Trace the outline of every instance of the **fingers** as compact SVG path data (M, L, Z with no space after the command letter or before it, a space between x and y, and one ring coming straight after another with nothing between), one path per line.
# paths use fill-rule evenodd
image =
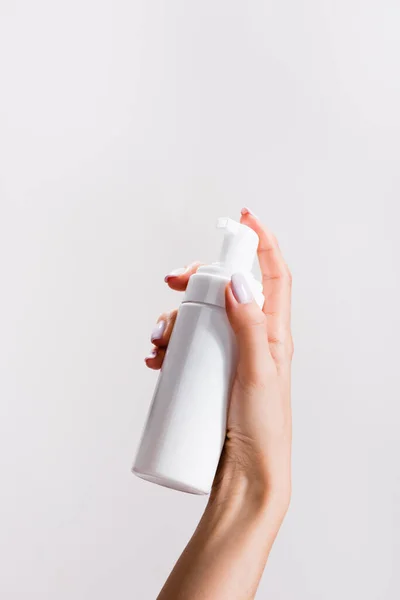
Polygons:
M269 348L267 330L267 323L266 316L254 300L249 284L243 274L237 273L232 276L231 283L227 285L225 297L227 315L236 337L239 351L238 364L238 376L243 384L256 386L265 383L265 378L268 373L268 364L272 367L273 363Z
M161 369L165 356L166 348L162 348L154 347L151 352L145 359L146 366L153 370L157 370Z
M262 274L263 292L265 297L264 312L267 318L268 337L270 343L280 347L279 351L291 355L292 351L292 341L290 329L291 297L291 274L285 262L275 236L247 209L242 209L241 223L250 227L259 235L258 257Z
M145 362L148 367L155 370L160 369L163 363L167 347L170 339L177 315L177 311L176 309L168 313L164 313L159 317L155 326L151 334L151 340L154 346L150 354L145 358Z
M157 370L161 368L164 360L166 351L173 329L177 314L177 310L174 310L169 313L164 313L159 317L155 326L151 334L151 340L154 345L152 351L145 359L145 363L149 368ZM174 270L165 277L166 282L170 288L179 291L183 291L186 289L190 276L195 273L202 263L198 262L194 262L184 268Z
M195 273L202 264L201 262L194 262L183 268L177 269L171 272L165 277L165 281L171 289L178 291L185 291L189 280L190 276Z
M176 318L177 314L177 310L176 309L168 313L164 313L159 317L155 326L151 334L151 340L154 345L159 348L167 346L171 335Z

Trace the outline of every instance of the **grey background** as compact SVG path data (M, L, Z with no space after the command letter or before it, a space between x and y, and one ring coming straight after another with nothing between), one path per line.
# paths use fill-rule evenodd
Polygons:
M29 598L67 600L153 600L202 513L206 499L173 492L132 477L130 469L157 375L146 370L142 359L150 348L149 335L159 311L176 306L180 297L167 289L162 276L192 260L215 261L218 239L213 227L218 215L238 216L241 205L249 205L276 232L294 277L294 488L291 508L271 555L257 598L324 600L394 600L400 596L399 355L399 262L400 5L394 1L230 1L40 0L0 0L0 42L1 82L0 109L0 289L0 482L0 595L8 600Z

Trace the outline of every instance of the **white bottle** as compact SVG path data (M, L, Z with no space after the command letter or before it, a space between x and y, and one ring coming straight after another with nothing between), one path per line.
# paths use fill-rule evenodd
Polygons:
M160 374L136 459L132 470L139 477L170 488L196 494L209 494L226 435L226 422L229 397L236 364L236 345L233 333L225 311L225 288L233 273L242 272L247 276L257 302L262 306L264 299L259 282L255 280L251 273L258 243L258 236L252 229L227 218L220 218L216 224L225 234L219 262L200 267L190 278L183 302L180 307Z

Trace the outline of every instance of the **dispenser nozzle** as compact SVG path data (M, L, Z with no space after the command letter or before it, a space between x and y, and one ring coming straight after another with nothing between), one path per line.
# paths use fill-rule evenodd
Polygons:
M227 217L222 217L217 220L217 228L224 230L224 238L220 256L220 263L229 273L240 272L250 272L253 265L259 240L257 234L249 227Z

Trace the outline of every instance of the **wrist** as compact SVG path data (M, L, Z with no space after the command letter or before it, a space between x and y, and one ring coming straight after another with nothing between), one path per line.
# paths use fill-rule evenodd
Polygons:
M289 486L273 486L264 478L243 469L233 462L225 462L217 472L208 504L207 510L218 511L219 515L234 519L240 516L240 520L255 521L277 533L289 507L290 497Z

